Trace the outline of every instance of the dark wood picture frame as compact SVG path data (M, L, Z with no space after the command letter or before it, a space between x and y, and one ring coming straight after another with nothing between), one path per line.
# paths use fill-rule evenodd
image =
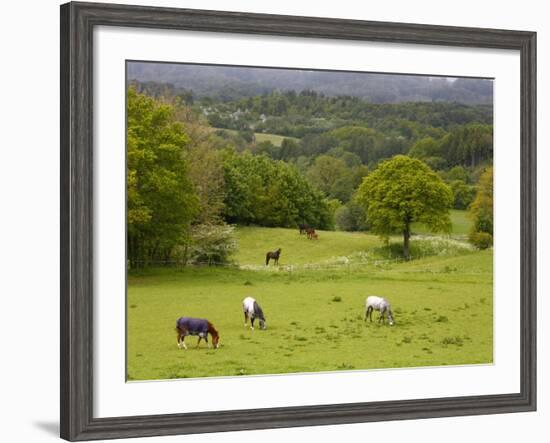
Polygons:
M536 33L530 32L304 17L86 3L69 3L61 6L61 206L61 428L61 437L70 441L274 428L452 416L532 411L536 409ZM109 26L224 32L300 37L356 40L518 50L521 58L521 283L520 392L511 394L343 404L142 416L93 418L93 207L92 80L93 28L100 25Z

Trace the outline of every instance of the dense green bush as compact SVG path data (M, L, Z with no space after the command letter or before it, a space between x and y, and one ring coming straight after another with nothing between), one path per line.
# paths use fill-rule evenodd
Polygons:
M453 191L454 199L453 207L456 209L467 209L473 200L475 195L476 191L474 186L467 185L464 181L460 180L453 180L449 185Z
M493 167L488 167L481 175L478 183L476 196L474 200L471 204L469 210L474 223L469 237L472 244L481 249L485 249L492 245L493 235Z
M492 246L493 242L493 236L486 232L471 232L469 235L469 240L473 245L479 249L486 249Z
M263 155L253 155L248 152L240 154L234 151L227 150L224 154L225 202L224 217L227 222L249 225L253 224L270 227L295 227L301 223L307 223L319 229L331 229L333 225L333 218L331 209L328 201L321 192L311 185L309 181L300 173L296 167L286 162L273 160Z

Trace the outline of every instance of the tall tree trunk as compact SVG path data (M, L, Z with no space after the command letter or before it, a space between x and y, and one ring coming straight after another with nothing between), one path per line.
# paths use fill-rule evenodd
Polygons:
M410 232L410 224L406 222L405 228L403 231L404 243L403 252L405 260L409 260L410 256L409 248Z

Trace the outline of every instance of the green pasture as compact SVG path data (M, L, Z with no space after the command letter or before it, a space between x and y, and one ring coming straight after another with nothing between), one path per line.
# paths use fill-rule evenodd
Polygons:
M450 211L451 215L452 229L451 236L458 238L465 238L469 232L471 227L472 221L468 215L468 211L462 210L458 210L454 209ZM422 225L423 224L415 223L412 226L413 232L417 234L429 234L429 229Z
M259 133L255 133L255 138L257 143L262 143L260 142L268 141L272 143L273 145L277 146L281 146L282 143L285 138L288 138L297 141L298 139L292 137L288 137L275 134Z
M274 134L255 132L254 135L257 144L265 141L269 141L275 146L280 147L284 139L287 138L296 141L300 140L299 139L292 137L283 136ZM234 134L238 134L239 131L231 129L221 128L215 128L213 129L222 130Z
M128 277L128 321L127 380L136 380L282 373L489 363L493 360L492 250L480 251L459 247L456 239L445 251L406 262L383 258L387 250L377 237L363 233L321 232L319 240L308 240L294 229L237 228L239 249L233 266L219 267L149 269L131 272ZM204 342L196 349L196 337L187 337L188 350L177 349L175 323L179 316L207 317L221 333L221 347L216 350L206 348ZM364 321L364 300L370 294L385 296L392 302L396 324L392 327ZM244 328L240 301L249 295L257 299L266 314L268 330ZM282 247L280 266L263 266L265 251ZM412 244L430 241L413 238Z
M319 240L307 240L306 235L299 235L298 229L247 227L241 227L236 230L239 245L239 249L234 258L239 265L265 265L265 255L267 251L274 251L278 248L282 248L279 265L329 264L341 257L353 255L354 253L365 252L384 245L377 237L363 233L353 233L334 231L317 231Z

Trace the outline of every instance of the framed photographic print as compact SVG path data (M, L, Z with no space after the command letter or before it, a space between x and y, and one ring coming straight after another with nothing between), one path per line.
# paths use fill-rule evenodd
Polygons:
M532 32L101 4L69 3L61 9L61 437L70 441L528 411L536 409L536 176L536 34Z

